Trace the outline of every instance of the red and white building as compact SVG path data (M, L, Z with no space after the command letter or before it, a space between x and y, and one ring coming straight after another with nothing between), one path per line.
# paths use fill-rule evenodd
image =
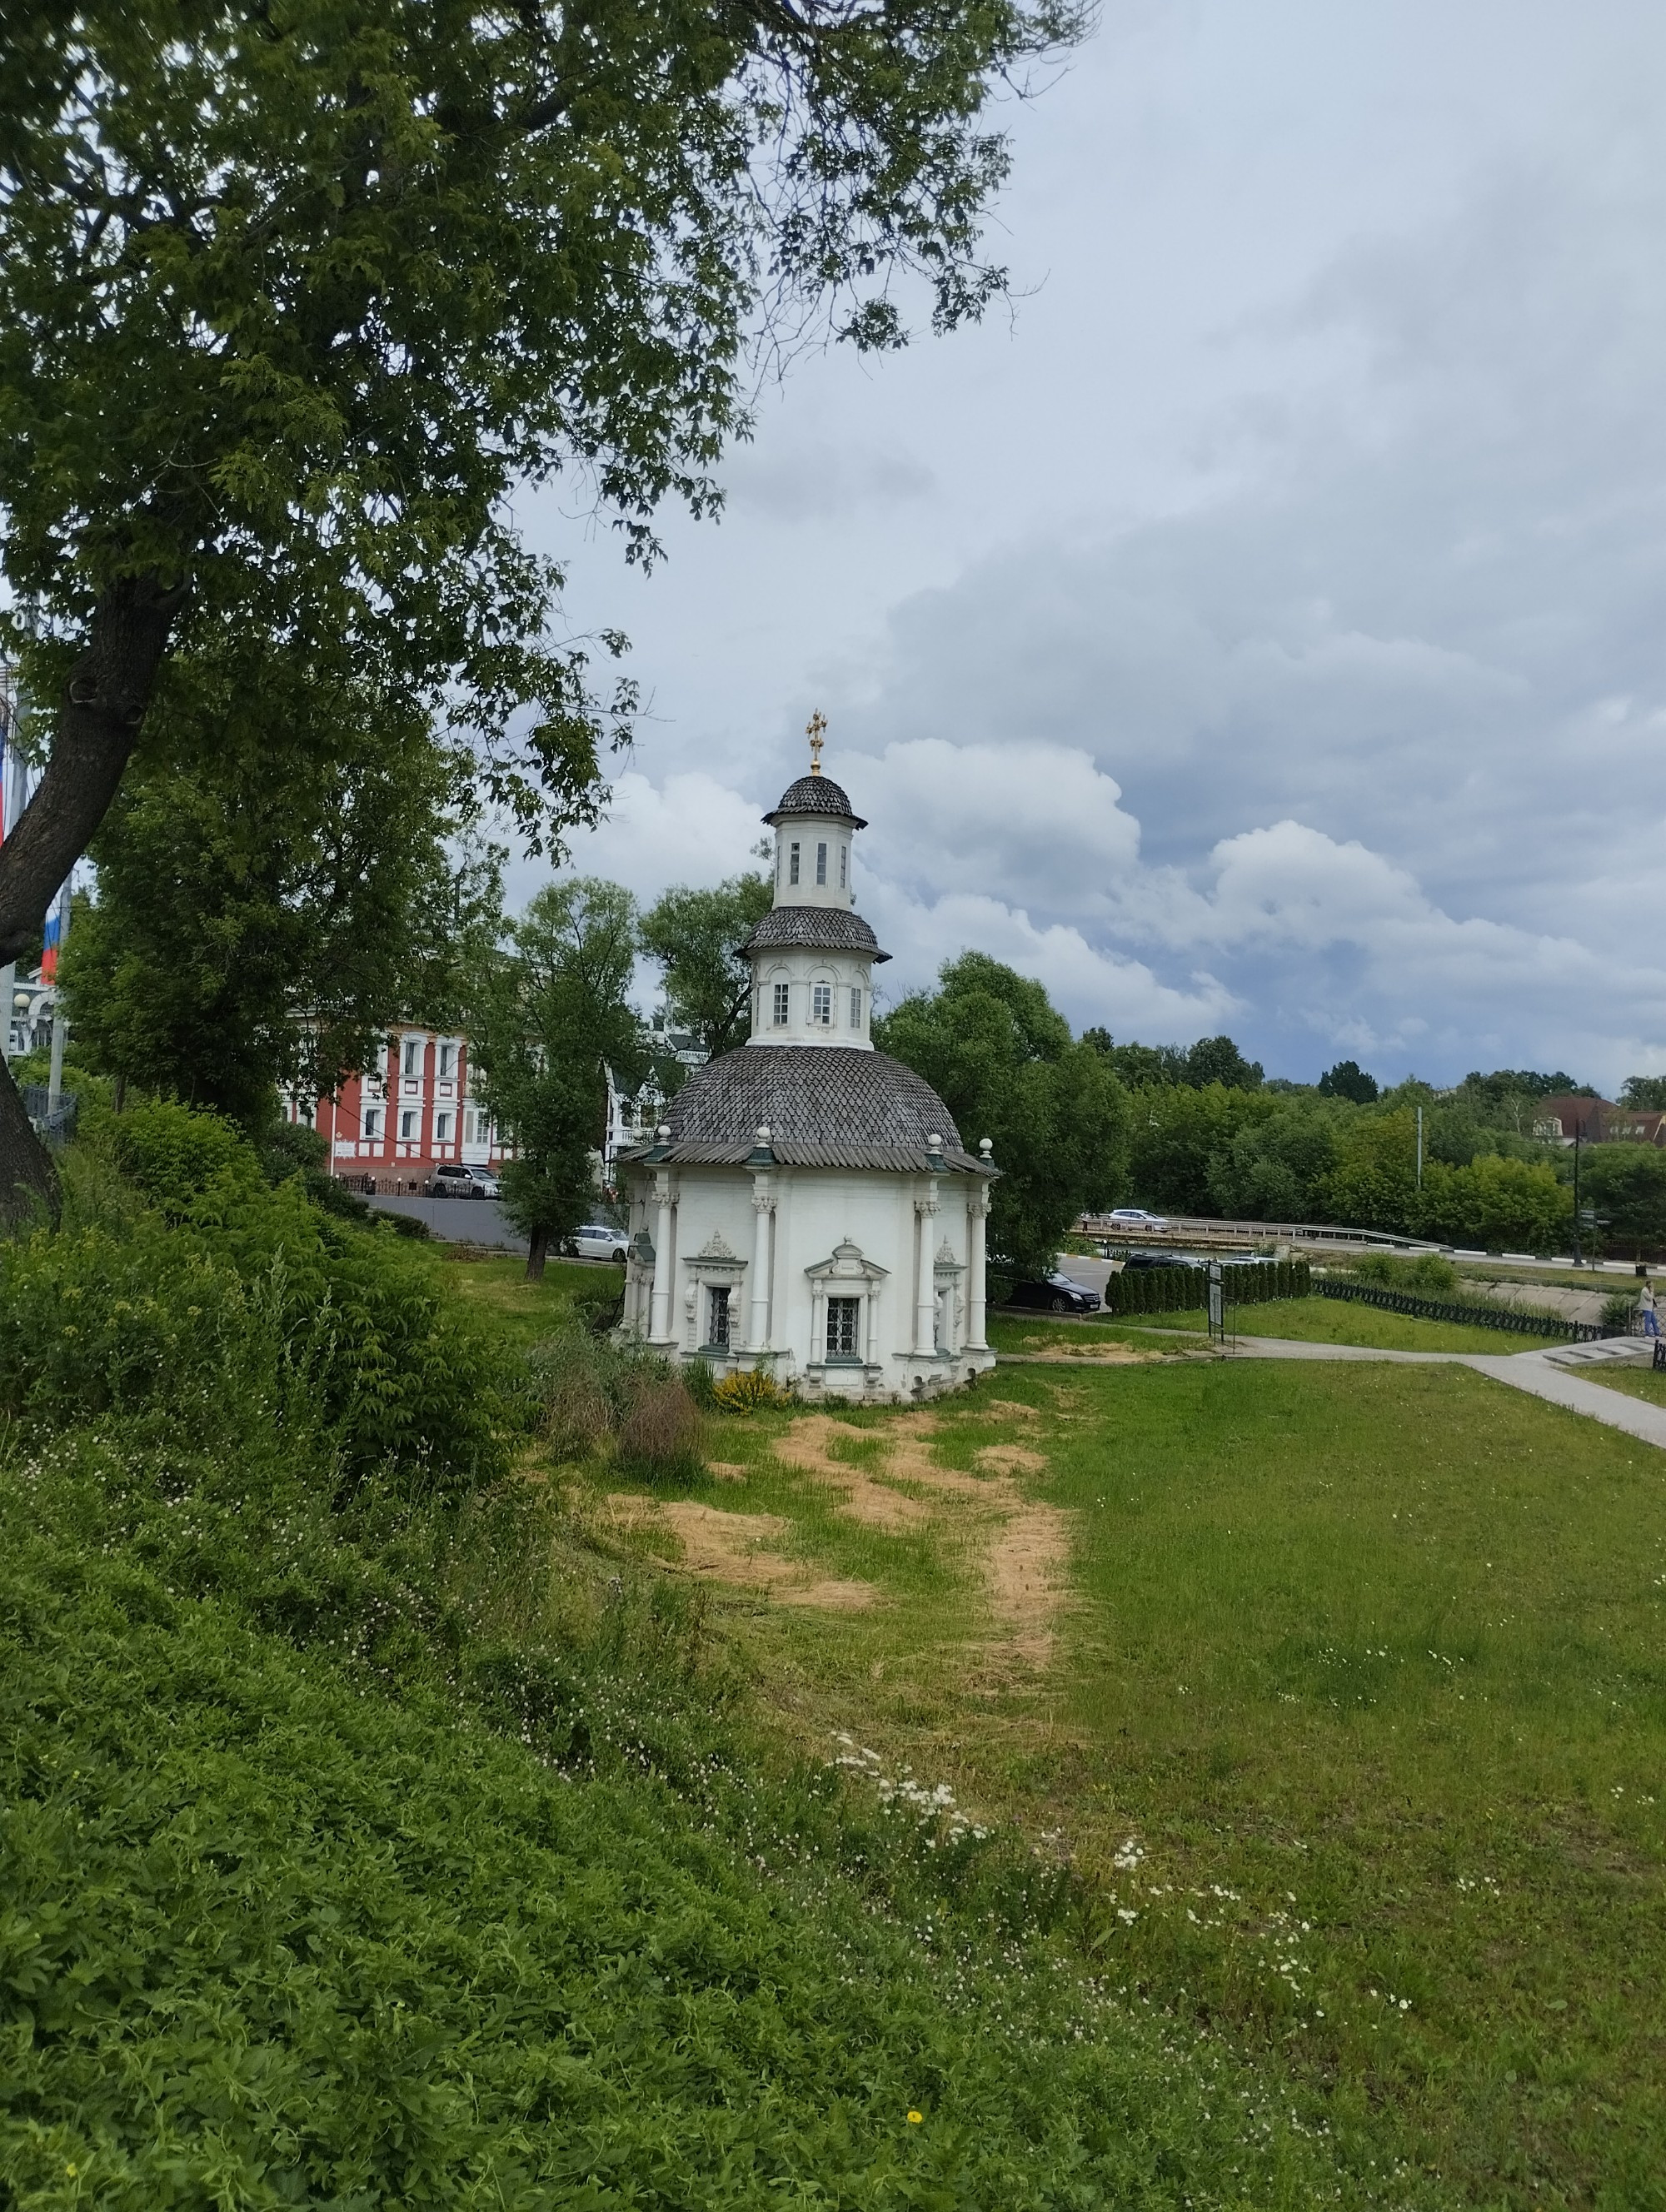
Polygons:
M286 1118L317 1127L331 1147L331 1170L341 1178L368 1178L391 1192L424 1184L442 1161L496 1168L510 1153L483 1107L471 1094L467 1038L408 1025L394 1030L380 1048L374 1069L346 1077L336 1096L314 1099L299 1092L286 1095Z

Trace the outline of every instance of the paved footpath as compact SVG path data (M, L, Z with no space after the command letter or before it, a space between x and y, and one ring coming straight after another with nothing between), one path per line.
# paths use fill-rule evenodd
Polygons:
M1541 1350L1511 1355L1402 1351L1239 1335L1226 1357L1319 1361L1368 1361L1407 1364L1457 1364L1666 1450L1666 1408L1565 1371ZM1035 1355L1002 1355L1000 1363L1106 1368L1120 1364L1089 1357L1040 1358Z

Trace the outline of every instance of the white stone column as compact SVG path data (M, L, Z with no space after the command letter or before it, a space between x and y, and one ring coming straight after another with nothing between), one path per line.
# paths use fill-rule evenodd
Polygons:
M978 1352L987 1349L985 1340L987 1301L987 1194L980 1189L969 1195L968 1213L967 1350Z
M824 1285L819 1279L812 1279L809 1361L819 1365L825 1361L825 1328L824 1310L826 1293Z
M751 1293L751 1311L748 1345L754 1353L769 1348L772 1285L769 1279L770 1232L775 1201L765 1176L755 1176L752 1200L755 1219Z
M935 1350L934 1229L937 1213L937 1199L933 1189L927 1197L915 1200L917 1235L915 1291L915 1352L918 1357L933 1357Z
M650 1340L662 1343L670 1338L673 1326L672 1310L672 1217L673 1198L671 1175L663 1169L657 1171L654 1179L655 1228L654 1234L654 1261L650 1315Z

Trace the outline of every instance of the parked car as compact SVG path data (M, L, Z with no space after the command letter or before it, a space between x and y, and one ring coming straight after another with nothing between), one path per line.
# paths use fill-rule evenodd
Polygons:
M569 1242L569 1250L575 1256L605 1259L622 1263L627 1259L628 1238L625 1231L604 1224L587 1224L575 1231Z
M1124 1271L1176 1267L1202 1267L1208 1263L1199 1256L1165 1250L1134 1250L1128 1253L1123 1261Z
M427 1188L427 1195L496 1199L501 1194L497 1177L483 1167L457 1163L442 1163L436 1166Z
M1008 1302L1011 1305L1049 1310L1057 1314L1084 1314L1101 1310L1102 1300L1099 1294L1056 1271L1040 1279L1014 1281Z
M1160 1231L1166 1230L1169 1224L1166 1218L1136 1207L1122 1207L1114 1209L1105 1218L1120 1230Z

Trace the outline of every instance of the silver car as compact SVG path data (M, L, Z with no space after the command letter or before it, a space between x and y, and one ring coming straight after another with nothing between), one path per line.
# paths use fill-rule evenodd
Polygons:
M627 1258L628 1237L626 1232L604 1224L587 1224L577 1229L570 1240L570 1249L575 1256L609 1260L623 1263Z
M1169 1225L1166 1218L1136 1207L1122 1207L1112 1210L1106 1218L1117 1228L1145 1231L1163 1231Z

